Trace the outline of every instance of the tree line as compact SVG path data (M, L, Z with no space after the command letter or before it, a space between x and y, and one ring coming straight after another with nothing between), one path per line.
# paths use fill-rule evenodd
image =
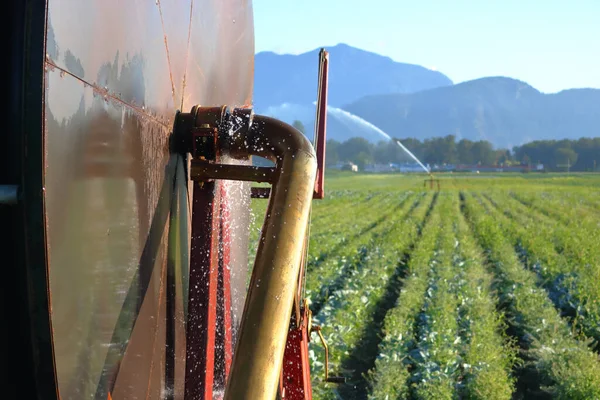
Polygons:
M432 165L456 164L489 166L496 165L526 165L543 164L545 170L554 171L600 171L600 138L583 138L576 140L539 140L509 149L495 149L491 143L485 140L473 141L466 139L459 140L453 135L442 137L420 140L413 138L397 139L422 162ZM363 138L356 137L342 142L331 139L327 141L326 152L326 163L330 166L343 162L351 162L357 165L359 169L364 169L366 165L373 164L403 163L412 161L400 147L388 141L384 141L374 144Z

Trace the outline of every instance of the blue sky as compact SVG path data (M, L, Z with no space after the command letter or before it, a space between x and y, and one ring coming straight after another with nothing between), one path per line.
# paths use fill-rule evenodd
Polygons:
M571 88L591 87L600 88L600 0L371 0L255 0L253 4L255 21L256 52L268 50L283 53L300 53L322 46L331 46L340 42L388 56L397 61L417 64L443 72L456 83L486 76L507 76L525 81L539 90L549 93Z

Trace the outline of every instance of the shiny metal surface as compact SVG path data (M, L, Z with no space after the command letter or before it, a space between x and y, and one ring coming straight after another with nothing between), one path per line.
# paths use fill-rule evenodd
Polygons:
M176 109L186 110L194 104L218 105L224 103L241 106L249 104L252 92L253 40L252 8L249 1L219 0L118 1L114 0L49 0L48 13L45 88L45 187L51 304L54 347L59 389L62 399L106 398L109 389L114 399L182 397L184 369L186 273L181 260L189 250L182 239L186 226L171 227L175 220L185 222L188 217L172 219L174 203L182 210L191 196L181 194L181 161L169 154L168 139ZM233 193L229 202L235 223L232 248L232 273L237 270L237 281L242 282L246 267L248 207L238 201L250 192L246 184L228 184L226 193ZM174 297L167 301L167 260L177 265ZM164 343L168 337L175 337L174 364L170 366ZM169 301L175 301L176 327L165 324ZM176 250L167 246L170 239L180 243ZM164 378L171 367L174 383Z

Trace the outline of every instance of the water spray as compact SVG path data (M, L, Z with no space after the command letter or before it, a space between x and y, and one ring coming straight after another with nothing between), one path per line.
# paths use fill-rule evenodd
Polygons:
M355 122L374 131L386 139L393 142L397 144L416 162L431 176L431 171L409 150L397 139L394 139L389 135L379 128L373 124L360 117L345 110L336 107L328 106L327 109L330 114L340 120L347 125L345 121L350 120Z
M428 168L423 165L419 159L402 144L399 139L393 139L389 139L392 140L397 144L408 154L432 177L433 177L432 172Z

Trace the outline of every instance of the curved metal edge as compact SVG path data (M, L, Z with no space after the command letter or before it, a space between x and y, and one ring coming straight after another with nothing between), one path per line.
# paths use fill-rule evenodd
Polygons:
M3 261L3 293L8 301L3 306L3 319L6 323L7 356L3 358L7 364L3 397L18 398L58 399L53 349L45 231L44 178L44 71L47 6L46 0L27 0L19 2L11 2L4 14L11 36L7 41L9 49L8 67L11 84L8 93L8 126L2 138L2 171L0 175L2 183L18 185L20 190L19 204L0 213L0 219L7 233L1 245Z

